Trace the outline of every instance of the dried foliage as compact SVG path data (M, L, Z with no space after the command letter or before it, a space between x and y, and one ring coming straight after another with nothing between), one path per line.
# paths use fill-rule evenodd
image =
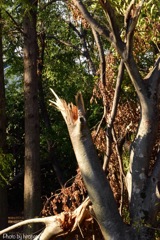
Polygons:
M78 168L77 173L77 174L74 178L67 182L65 186L60 190L60 192L55 194L50 197L49 198L45 197L44 206L42 212L41 211L42 216L56 215L61 212L65 211L66 213L64 216L69 219L63 219L62 223L63 225L63 229L70 229L70 228L73 224L74 223L70 221L69 216L71 216L66 214L70 213L78 207L85 199L87 195L87 191L84 185L81 175L80 171ZM67 234L67 236L63 236L63 240L64 239L68 240L73 238L79 240L86 238L84 239L90 240L94 237L98 240L102 240L103 238L101 232L97 223L92 217L85 219L81 226L76 231L72 233ZM65 226L64 223L68 223ZM67 187L70 183L71 185ZM72 217L71 220L73 220Z
M69 184L69 181L66 184L63 188L59 190L59 193L55 193L55 194L48 198L45 195L44 200L44 205L43 209L41 213L44 216L55 215L62 212L63 211L67 212L75 210L79 205L83 202L87 195L87 192L82 179L79 169L77 170L77 174L74 179L69 180L73 182L71 185L71 186L66 187L67 184Z
M69 9L72 14L73 18L75 21L75 26L77 23L77 26L80 21L82 25L83 25L84 29L88 29L89 27L89 25L85 18L84 18L82 14L74 3L70 1L67 1L67 5Z
M117 109L115 120L113 126L116 138L116 143L112 138L111 149L111 154L108 166L107 177L109 181L115 198L119 207L122 197L122 191L121 193L122 184L120 178L120 168L118 158L118 154L125 162L125 166L129 164L129 159L126 159L126 154L123 155L123 152L129 152L129 147L135 135L137 129L140 116L139 107L135 101L130 98L130 100L126 100L124 96L121 96ZM94 140L95 145L101 156L105 155L107 146L106 145L106 131L110 118L113 105L113 100L115 92L115 85L117 73L117 69L114 67L117 65L118 61L117 57L113 53L109 53L106 57L106 79L105 86L99 79L97 82L93 90L93 94L91 100L91 104L95 101L102 99L106 111L104 119L105 123L104 127L100 126L100 128L95 128L92 132L92 136ZM127 206L127 196L124 191L125 199ZM118 147L118 153L116 145Z

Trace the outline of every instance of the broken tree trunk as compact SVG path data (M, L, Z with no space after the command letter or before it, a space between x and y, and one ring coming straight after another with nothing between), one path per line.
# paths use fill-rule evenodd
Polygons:
M34 240L48 240L53 237L64 235L75 230L79 226L82 221L90 216L88 207L92 202L92 208L105 240L137 240L137 239L132 228L123 223L121 216L119 215L118 208L108 181L103 170L97 155L95 147L93 143L92 139L86 120L85 115L85 111L82 97L81 93L77 93L76 100L77 106L75 106L71 103L72 104L68 104L63 100L58 97L52 89L53 94L56 98L56 101L50 101L54 106L60 110L66 122L74 150L81 173L88 192L89 196L75 211L71 212L63 212L55 216L26 220L1 231L0 232L0 236L4 233L12 230L23 225L34 223L41 223L45 224L45 228L43 232L38 235Z
M89 198L85 198L87 199L76 209L72 212L63 212L54 216L45 217L41 218L28 219L18 223L1 231L0 230L0 235L2 235L7 232L11 231L22 226L35 223L41 223L45 225L45 228L43 232L42 232L33 239L36 240L48 240L52 237L55 237L68 234L68 233L72 232L78 228L85 219L91 219L91 216L89 210L89 206L91 203Z
M79 92L76 97L76 102L77 106L72 104L67 104L64 100L59 98L53 90L51 90L55 97L57 101L49 101L59 110L60 110L67 125L69 133L76 157L81 173L89 195L91 201L93 205L93 209L105 240L112 240L114 239L119 240L123 239L124 240L136 239L133 234L134 233L130 234L131 229L130 229L124 224L120 215L111 189L101 165L94 145L92 139L86 120L85 115L85 111L82 96Z

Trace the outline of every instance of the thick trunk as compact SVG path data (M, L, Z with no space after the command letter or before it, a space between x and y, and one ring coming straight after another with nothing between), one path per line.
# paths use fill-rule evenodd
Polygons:
M156 194L156 185L159 180L157 176L160 169L157 170L156 176L152 176L155 172L153 169L152 175L149 168L153 149L157 137L159 120L159 71L160 59L158 59L154 67L150 73L146 76L145 80L141 78L135 66L135 62L131 54L127 64L126 62L126 67L130 76L136 91L139 98L141 110L141 117L137 133L134 142L132 143L130 155L130 168L127 174L126 180L130 204L130 211L131 215L132 223L138 230L140 239L153 239L154 229L144 227L145 224L152 224L153 227L156 222L156 217L153 217L157 211L156 204L158 207L160 206L155 196Z
M137 135L131 147L130 161L131 169L130 167L130 172L127 174L131 174L131 183L129 191L130 203L131 211L131 215L133 218L133 220L137 221L136 216L137 215L142 214L140 210L141 207L145 197L145 190L148 174L150 160L153 147L156 138L156 134L158 127L158 110L155 105L156 104L150 104L150 107L146 107L146 103L144 107L144 105L142 105L142 114Z
M123 223L122 219L119 214L118 209L109 184L103 171L98 158L92 139L89 129L87 125L85 117L85 113L82 99L81 94L77 94L77 107L72 104L67 105L65 101L58 98L54 92L53 92L57 98L57 102L52 102L61 112L65 120L67 125L74 150L77 160L79 166L91 201L93 205L93 209L95 213L96 217L101 229L104 239L108 240L112 240L114 239L119 240L123 239L124 240L136 239L131 229L130 229Z
M25 108L25 165L24 188L24 215L26 219L34 217L40 214L40 203L41 202L40 198L41 194L40 181L40 170L39 147L39 117L38 94L38 89L37 66L37 46L36 23L36 1L28 1L28 7L31 10L26 12L24 19L24 86Z

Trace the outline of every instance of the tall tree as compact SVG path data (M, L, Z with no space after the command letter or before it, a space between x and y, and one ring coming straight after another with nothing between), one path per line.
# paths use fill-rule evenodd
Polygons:
M5 102L5 92L4 77L3 58L2 36L2 23L1 10L0 13L0 154L3 153L5 153L6 149L6 121ZM8 214L7 207L8 209L7 194L7 189L6 185L0 177L0 229L2 229L7 226L8 222ZM1 159L2 161L4 160L2 159Z
M38 92L37 62L38 51L37 40L36 26L37 14L37 1L32 0L28 0L25 5L24 20L23 28L24 34L24 83L25 117L25 165L24 188L24 214L25 218L30 218L39 215L40 211L40 198L41 194L40 173L40 168L39 145L39 115Z

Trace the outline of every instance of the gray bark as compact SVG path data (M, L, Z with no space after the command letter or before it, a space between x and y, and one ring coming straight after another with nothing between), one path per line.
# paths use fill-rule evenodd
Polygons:
M126 226L123 222L119 214L118 209L109 184L107 180L97 155L87 123L85 116L85 112L82 97L80 93L76 96L77 107L72 104L67 105L65 101L58 98L56 94L52 91L57 98L56 102L51 101L61 112L66 122L78 164L80 169L91 201L93 205L93 209L95 213L96 217L101 229L104 239L109 240L119 240L123 239L124 240L135 239L134 234L131 229Z
M159 97L160 75L160 57L156 63L153 69L145 79L146 80L141 80L140 78L136 78L136 74L132 68L128 65L127 68L132 80L140 100L141 112L141 117L136 137L132 144L130 156L130 169L127 174L127 179L128 189L130 204L130 211L131 215L132 223L140 227L139 234L142 239L154 239L154 229L143 227L143 221L147 224L151 224L153 227L156 226L156 215L160 210L160 201L159 194L156 190L159 182L158 173L160 173L159 161L159 157L158 157L154 168L151 177L149 177L149 166L152 152L156 139L158 131L159 117L160 110L159 107ZM159 195L156 197L157 193ZM141 85L141 88L138 86Z

